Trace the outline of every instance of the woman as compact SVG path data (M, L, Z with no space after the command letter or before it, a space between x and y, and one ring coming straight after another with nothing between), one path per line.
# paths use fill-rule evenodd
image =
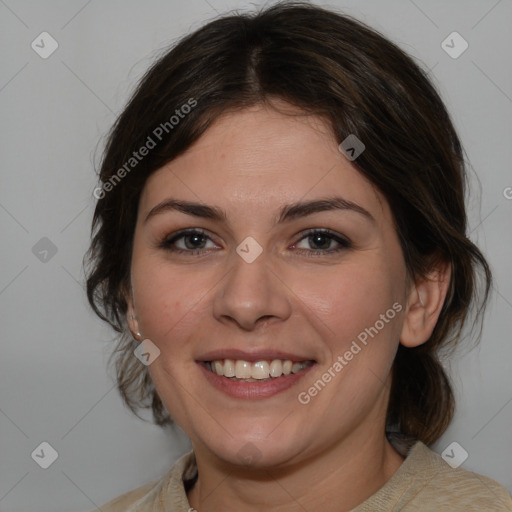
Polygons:
M194 450L181 458L162 479L125 494L100 508L104 511L236 511L512 510L512 498L498 482L450 465L428 448L447 429L454 412L454 395L439 359L439 351L455 345L474 305L481 316L492 280L489 268L479 249L467 238L464 198L465 173L461 145L441 100L423 72L400 49L363 24L319 7L299 3L276 5L256 15L233 15L216 20L183 39L148 71L110 135L101 167L88 272L88 296L94 310L120 333L116 361L119 389L131 410L151 406L156 424L164 426L175 420L188 435ZM477 273L483 274L484 286L478 294Z

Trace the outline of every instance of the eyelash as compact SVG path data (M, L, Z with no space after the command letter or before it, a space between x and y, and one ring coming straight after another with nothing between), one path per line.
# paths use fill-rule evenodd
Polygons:
M317 235L321 235L340 244L339 248L327 250L314 250L298 249L299 252L304 251L308 257L313 257L338 253L343 250L352 248L352 244L348 239L326 229L309 229L304 234L294 245L309 237ZM172 247L179 239L194 235L199 235L211 240L201 229L187 229L179 232L169 237L164 238L158 245L159 248L178 254L185 254L193 256L202 254L209 249L193 249L189 250Z

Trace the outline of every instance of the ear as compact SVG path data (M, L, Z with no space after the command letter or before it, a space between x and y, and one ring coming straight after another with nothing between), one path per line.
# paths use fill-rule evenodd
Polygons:
M131 288L126 292L126 298L128 307L127 308L126 318L129 329L134 339L141 342L142 337L137 316L133 299L133 294Z
M411 285L407 302L406 311L400 339L401 344L410 348L418 346L426 342L430 337L438 320L441 311L449 288L451 275L451 265L447 262L441 262L424 278L419 279Z

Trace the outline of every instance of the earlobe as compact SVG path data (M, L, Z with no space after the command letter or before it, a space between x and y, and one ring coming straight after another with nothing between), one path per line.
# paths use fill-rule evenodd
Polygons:
M451 276L451 269L449 263L443 263L425 277L417 280L411 287L407 304L405 317L400 340L401 344L410 348L418 346L426 342L430 337L435 327L444 304L450 284Z
M127 299L128 304L127 313L127 321L128 327L134 339L139 341L143 338L141 334L138 320L131 295Z

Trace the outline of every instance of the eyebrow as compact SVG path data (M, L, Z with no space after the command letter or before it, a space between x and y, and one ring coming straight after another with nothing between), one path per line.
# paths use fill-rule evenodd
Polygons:
M282 223L311 215L318 212L337 210L355 212L365 217L370 221L375 222L375 220L368 210L353 202L340 197L330 197L304 202L297 202L286 205L282 207L277 218L276 223ZM218 207L206 205L206 204L168 198L157 205L149 212L144 221L144 224L151 218L159 214L169 211L178 211L196 217L209 219L221 222L226 222L227 218L225 211Z

